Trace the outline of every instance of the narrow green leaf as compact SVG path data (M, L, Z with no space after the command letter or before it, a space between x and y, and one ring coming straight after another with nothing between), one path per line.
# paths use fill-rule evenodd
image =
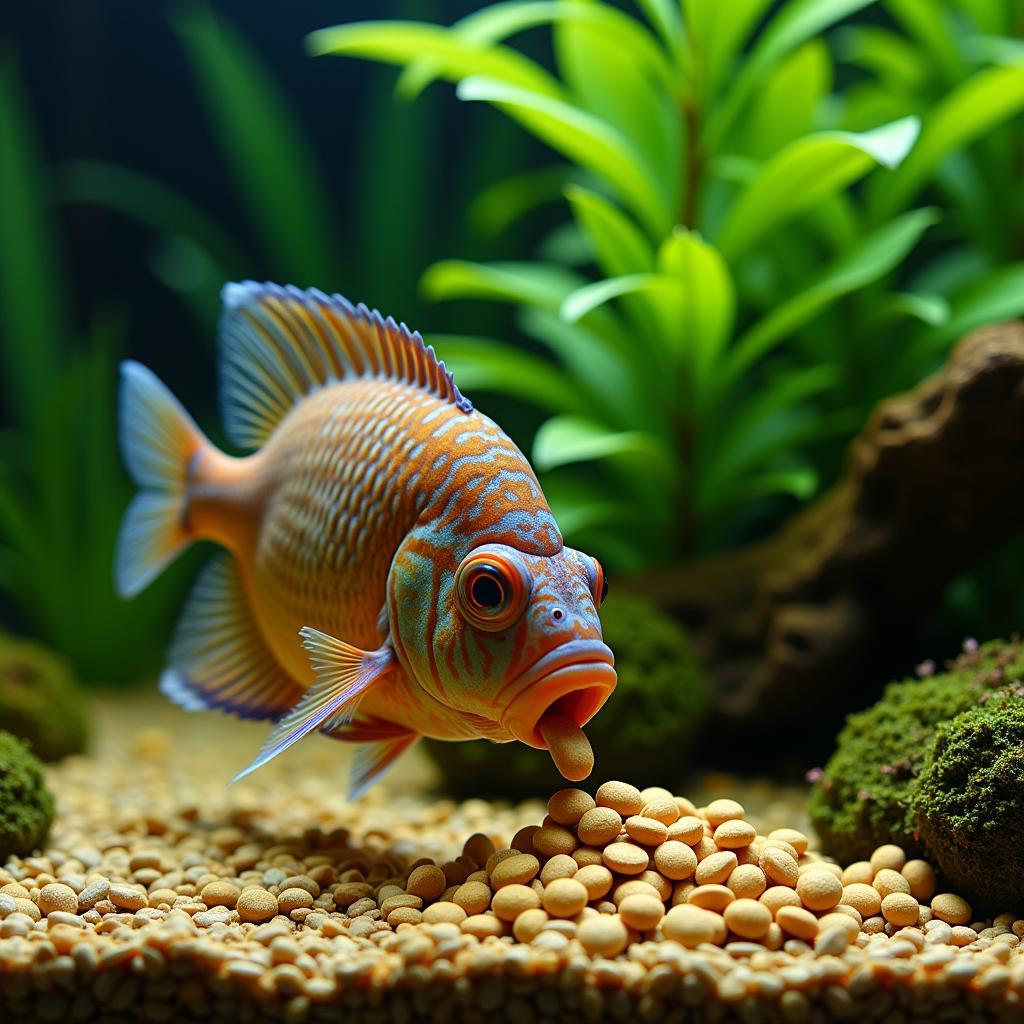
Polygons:
M821 132L796 140L767 162L755 180L741 192L732 205L716 239L718 247L730 262L734 262L765 234L790 218L847 187L878 164L892 169L899 165L914 144L919 126L916 118L908 117L865 133Z
M660 35L671 53L677 52L684 40L685 36L679 6L670 0L636 0L637 7L641 9L650 23Z
M927 79L930 71L926 54L910 40L894 31L874 25L855 24L844 27L836 33L835 44L840 60L869 72L878 88L901 94L914 94Z
M445 27L412 21L371 21L346 24L318 30L307 37L307 46L312 56L341 55L358 57L400 65L407 65L426 59L432 62L440 76L452 82L479 75L556 99L564 95L558 81L538 64L511 48L480 42Z
M571 165L562 164L536 168L504 178L485 188L472 201L466 213L468 223L482 236L496 239L525 216L543 204L560 200L568 183L580 177L580 172Z
M233 29L203 4L191 4L177 11L172 21L181 37L215 133L251 221L256 227L267 258L282 278L330 285L335 279L335 236L330 227L331 201L316 158L296 124L300 123L260 59Z
M769 471L736 480L717 500L702 511L705 516L718 514L728 509L744 505L756 499L778 495L786 495L805 502L817 492L819 484L819 474L812 468Z
M582 393L565 372L546 359L493 339L448 335L431 335L428 339L454 375L462 391L470 395L476 390L504 394L537 406L552 414L569 412L582 413L587 408Z
M636 225L621 209L599 192L576 185L567 185L564 192L577 222L590 239L599 267L609 277L653 270L655 257L653 247Z
M622 457L649 472L657 473L668 483L677 477L674 455L655 436L639 431L615 431L596 421L577 416L563 415L547 420L538 431L533 446L533 460L539 470L544 471L569 464Z
M561 305L560 314L567 322L574 323L604 304L621 296L646 292L660 292L667 295L677 293L680 286L678 282L667 275L651 274L634 274L616 278L608 278L582 286L567 296Z
M938 5L932 0L885 0L885 4L893 18L930 58L932 65L938 68L948 81L957 81L964 73L964 63L959 51L956 35L944 5Z
M772 0L732 0L727 4L712 0L682 0L688 48L699 55L695 62L698 85L696 100L701 108L706 108L717 94L720 84L726 76L735 55L740 50Z
M505 85L496 80L474 76L461 81L456 93L462 100L488 102L503 110L555 150L601 177L610 185L654 235L663 233L671 219L671 212L665 207L648 170L628 139L610 125L570 104L527 90Z
M929 208L910 212L874 231L825 270L814 283L777 307L747 330L738 340L726 363L725 382L718 382L724 391L728 382L736 380L750 365L763 356L785 337L795 331L839 298L883 276L904 260L926 230L939 219L938 211Z
M0 200L3 222L0 232L0 353L3 359L2 396L17 423L29 428L38 427L49 391L62 366L64 343L68 336L66 321L66 294L57 269L55 230L43 191L45 173L40 160L23 90L13 60L0 54L0 123L4 135L0 147Z
M869 190L869 204L876 221L880 221L911 202L943 159L954 149L967 146L999 124L1024 109L1024 64L1018 66L989 68L978 72L957 86L932 108L925 117L919 140L911 153L895 173L875 180Z
M944 296L933 294L901 292L891 294L883 299L878 315L879 320L910 316L930 326L940 326L948 322L951 312L950 304Z

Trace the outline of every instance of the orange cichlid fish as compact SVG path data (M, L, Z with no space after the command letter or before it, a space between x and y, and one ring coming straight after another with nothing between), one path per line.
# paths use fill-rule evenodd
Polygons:
M168 697L189 710L214 709L275 723L263 748L241 778L313 731L358 744L349 791L356 798L422 735L448 740L518 741L549 752L564 775L577 781L590 773L594 759L581 728L603 705L616 684L612 653L602 640L598 609L607 587L597 560L566 546L526 457L495 423L474 409L420 335L340 296L248 281L225 286L220 331L220 398L227 435L248 456L230 457L213 446L159 379L136 361L122 364L120 435L125 464L140 489L124 516L116 559L117 588L126 597L137 594L192 541L211 539L226 549L204 568L185 605L159 686Z

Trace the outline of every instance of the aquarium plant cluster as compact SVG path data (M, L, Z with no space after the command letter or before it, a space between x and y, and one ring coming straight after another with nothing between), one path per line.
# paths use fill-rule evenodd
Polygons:
M866 859L878 844L893 843L931 858L953 885L987 909L1009 898L1024 898L1024 764L1024 649L1016 642L970 646L944 673L931 675L932 665L923 666L924 677L892 683L876 706L851 716L837 740L837 748L815 784L810 815L826 851L842 860Z

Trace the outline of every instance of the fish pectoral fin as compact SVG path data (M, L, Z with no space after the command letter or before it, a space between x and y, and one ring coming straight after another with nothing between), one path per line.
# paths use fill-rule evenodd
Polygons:
M261 767L309 733L318 730L331 732L339 729L352 719L362 698L376 680L393 669L396 663L393 648L387 643L375 651L364 651L310 627L303 627L300 631L305 649L309 652L311 665L316 675L316 681L303 695L294 708L283 716L271 732L255 760L231 781L237 781Z
M351 766L348 798L352 802L363 795L398 759L407 750L420 739L420 733L408 731L403 734L390 739L360 744L356 749Z

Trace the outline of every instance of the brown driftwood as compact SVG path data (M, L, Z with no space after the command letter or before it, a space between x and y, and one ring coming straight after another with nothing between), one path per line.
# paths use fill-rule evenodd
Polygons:
M945 586L982 556L1024 529L1024 324L1012 323L982 330L962 340L943 369L911 391L882 402L848 452L846 468L839 483L772 537L754 546L688 566L663 570L640 581L641 589L692 626L695 642L713 679L720 727L743 732L772 727L786 731L812 718L832 725L840 713L866 703L865 687L880 684L879 651L893 651L939 599Z

